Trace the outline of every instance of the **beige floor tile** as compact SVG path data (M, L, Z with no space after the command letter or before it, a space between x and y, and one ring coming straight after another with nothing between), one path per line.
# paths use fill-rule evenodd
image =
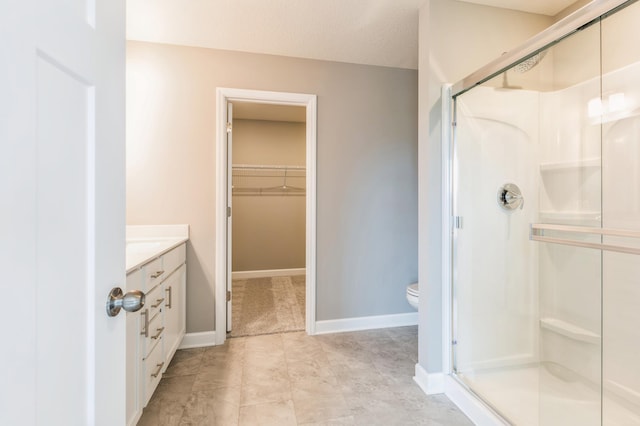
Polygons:
M243 367L243 385L251 385L263 383L289 382L289 377L286 363L282 362L281 364L275 365L270 365L262 367L252 365Z
M243 365L250 368L277 368L282 366L286 366L286 359L284 351L278 351L269 352L255 351L257 352L249 351L245 354Z
M179 426L184 410L184 405L173 403L163 403L161 404L150 404L145 408L142 416L136 426Z
M179 426L194 425L234 425L238 424L239 414L239 388L234 401L229 401L228 394L225 387L215 390L199 391L193 392L186 403L181 421Z
M194 348L196 349L177 350L170 364L165 373L163 373L163 378L178 376L192 375L197 373L202 363L202 359L204 352L204 348Z
M351 409L351 413L354 418L355 425L377 426L400 425L405 426L418 424L422 424L423 420L426 420L413 415L404 409L394 400L378 400L362 406Z
M426 396L413 380L417 355L417 326L317 336L308 336L303 332L226 339L225 345L208 348L178 351L138 425L169 426L200 425L204 426L273 425L339 426L344 425L431 425L464 426L472 424L444 395Z
M189 376L180 376L164 379L162 379L159 385L144 411L138 425L143 426L170 426L179 425L185 406L187 402L195 379L194 375Z
M308 377L295 381L290 382L294 401L302 399L329 397L340 394L338 381L334 376L330 375L331 376L317 377Z
M299 423L300 426L351 426L355 425L355 420L353 416L349 416L347 417L343 417L320 422L306 423Z
M293 404L291 400L274 402L246 406L240 407L239 425L244 426L295 426L297 423Z
M253 336L249 338L246 338L245 346L245 350L249 352L268 352L272 353L277 351L281 353L284 349L283 343L282 334L270 334L272 335Z
M242 369L240 365L232 368L221 368L216 366L210 367L203 365L196 376L193 386L193 391L202 390L210 390L222 387L235 386L239 387L242 382Z
M309 378L318 377L335 377L331 369L331 366L327 360L320 357L316 359L310 359L297 361L287 362L287 369L289 377L292 382Z
M261 382L249 384L243 384L241 391L241 406L260 404L271 402L280 402L290 400L292 397L290 383L287 379L281 381L265 382Z
M351 415L351 411L347 405L343 396L338 394L335 394L330 396L314 397L303 399L295 399L294 402L296 417L300 424L309 423L321 423L336 419L347 417Z
M314 342L303 341L299 344L288 347L285 344L285 357L288 362L303 361L313 359L322 359L328 361L327 355L321 345Z

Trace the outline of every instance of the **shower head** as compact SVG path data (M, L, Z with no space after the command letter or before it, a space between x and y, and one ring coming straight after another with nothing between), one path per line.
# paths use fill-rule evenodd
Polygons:
M530 70L539 64L545 56L548 51L543 51L534 55L514 66L513 69L516 72L520 73L524 73Z

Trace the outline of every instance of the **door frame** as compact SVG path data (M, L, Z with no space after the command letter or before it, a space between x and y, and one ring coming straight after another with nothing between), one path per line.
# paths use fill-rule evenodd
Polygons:
M227 103L235 101L306 107L306 236L305 240L306 248L305 258L306 278L306 307L305 330L308 335L315 335L316 309L316 207L317 115L317 96L312 94L251 90L219 87L216 91L216 165L215 252L215 345L224 344L226 337L226 305L226 291L230 277L227 273L227 243L227 220L228 192L226 184L228 174L226 141L227 137Z

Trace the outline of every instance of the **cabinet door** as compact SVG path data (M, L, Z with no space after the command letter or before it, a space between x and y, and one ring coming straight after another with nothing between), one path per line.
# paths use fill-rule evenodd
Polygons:
M185 296L186 266L183 264L180 268L173 273L164 283L165 299L164 313L165 317L165 351L166 361L165 366L167 366L175 353L180 344L185 333Z

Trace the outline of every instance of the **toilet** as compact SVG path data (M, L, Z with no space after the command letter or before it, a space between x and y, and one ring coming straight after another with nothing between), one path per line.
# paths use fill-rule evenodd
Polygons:
M407 285L406 295L408 303L415 309L418 310L419 304L419 287L418 283L414 283L408 286Z

